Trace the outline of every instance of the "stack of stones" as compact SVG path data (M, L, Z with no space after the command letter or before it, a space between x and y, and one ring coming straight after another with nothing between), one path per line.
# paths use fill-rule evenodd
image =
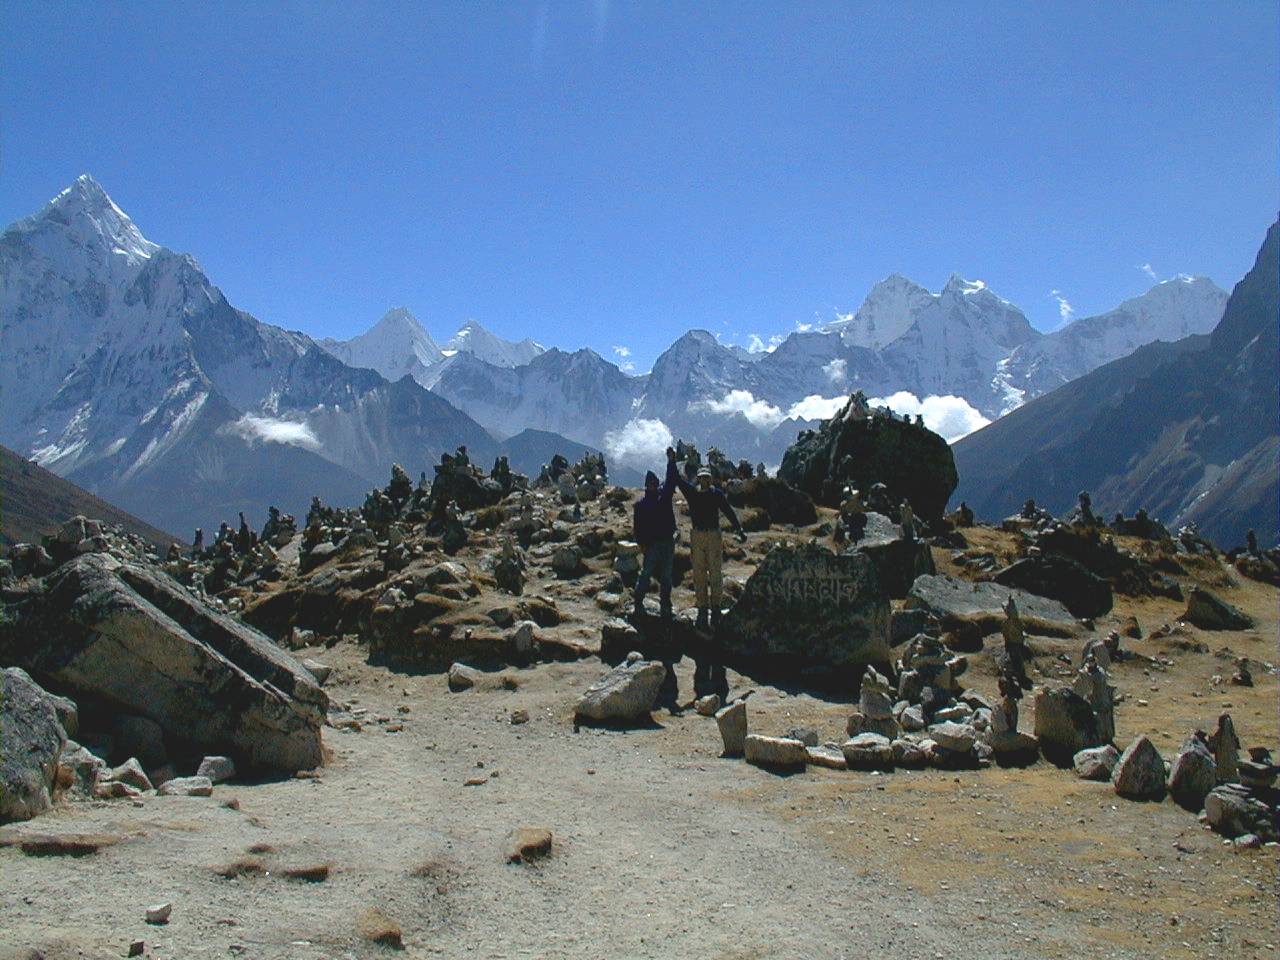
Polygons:
M1017 732L1016 706L1009 712L1004 705L994 706L977 692L963 690L956 680L967 669L967 659L952 652L937 638L921 632L908 645L898 665L898 683L895 691L886 678L871 668L864 674L858 708L850 717L847 729L850 738L842 748L850 769L880 769L935 766L946 770L983 767L1006 754L1025 753L1029 743L1034 754L1035 739Z

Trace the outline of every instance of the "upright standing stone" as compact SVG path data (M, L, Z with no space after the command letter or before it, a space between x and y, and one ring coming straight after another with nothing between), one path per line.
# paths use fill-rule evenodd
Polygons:
M1117 795L1136 800L1161 800L1166 791L1166 773L1163 759L1154 745L1146 736L1138 736L1123 753L1112 774L1112 782Z
M1238 754L1240 747L1240 742L1234 730L1233 722L1229 713L1221 713L1216 730L1208 739L1208 745L1215 758L1218 783L1229 783L1238 781Z
M745 700L738 700L720 709L715 716L722 739L724 748L723 755L730 757L742 756L744 750L744 746L748 731L748 720Z

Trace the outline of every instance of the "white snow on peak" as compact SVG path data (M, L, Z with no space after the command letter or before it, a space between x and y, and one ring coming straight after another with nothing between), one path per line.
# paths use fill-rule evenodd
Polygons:
M471 320L466 322L444 346L445 350L470 353L479 359L498 367L512 368L524 365L546 351L543 346L527 338L518 342L505 340L489 332L476 321Z
M901 336L913 323L916 314L936 298L929 291L905 277L895 273L873 286L856 313L840 315L823 329L838 333L847 345L877 350Z
M59 193L40 212L13 225L10 229L32 236L53 230L65 233L77 247L100 246L126 261L130 267L148 259L160 249L159 245L147 240L133 222L90 175L82 173L73 184Z
M348 365L374 370L389 380L397 381L407 374L425 386L429 378L429 370L447 356L418 320L407 308L397 307L390 310L365 333L346 341L327 339L319 342L321 347Z

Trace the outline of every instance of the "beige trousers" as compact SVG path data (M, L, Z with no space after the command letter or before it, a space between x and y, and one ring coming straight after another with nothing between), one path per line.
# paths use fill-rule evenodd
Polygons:
M722 562L723 553L722 536L720 530L708 531L693 529L690 536L692 572L697 607L702 608L710 607L718 611L721 607L723 585ZM708 591L711 595L708 604Z

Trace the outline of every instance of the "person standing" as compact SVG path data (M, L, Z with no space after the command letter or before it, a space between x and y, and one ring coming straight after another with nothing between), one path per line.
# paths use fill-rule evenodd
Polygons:
M673 498L678 476L674 451L669 449L665 481L660 484L657 475L651 471L646 472L644 496L633 505L633 536L643 553L643 562L634 593L634 609L637 616L643 613L643 602L653 577L658 579L661 616L669 620L673 612L671 599L676 527L673 504Z
M709 468L701 467L696 474L696 485L689 484L677 471L675 475L676 482L688 502L692 528L690 537L692 572L698 610L697 626L701 629L715 626L720 616L723 591L723 544L720 526L720 513L728 519L740 541L745 542L746 536L739 520L723 491L712 484L713 477ZM674 451L669 449L668 456L674 458Z

